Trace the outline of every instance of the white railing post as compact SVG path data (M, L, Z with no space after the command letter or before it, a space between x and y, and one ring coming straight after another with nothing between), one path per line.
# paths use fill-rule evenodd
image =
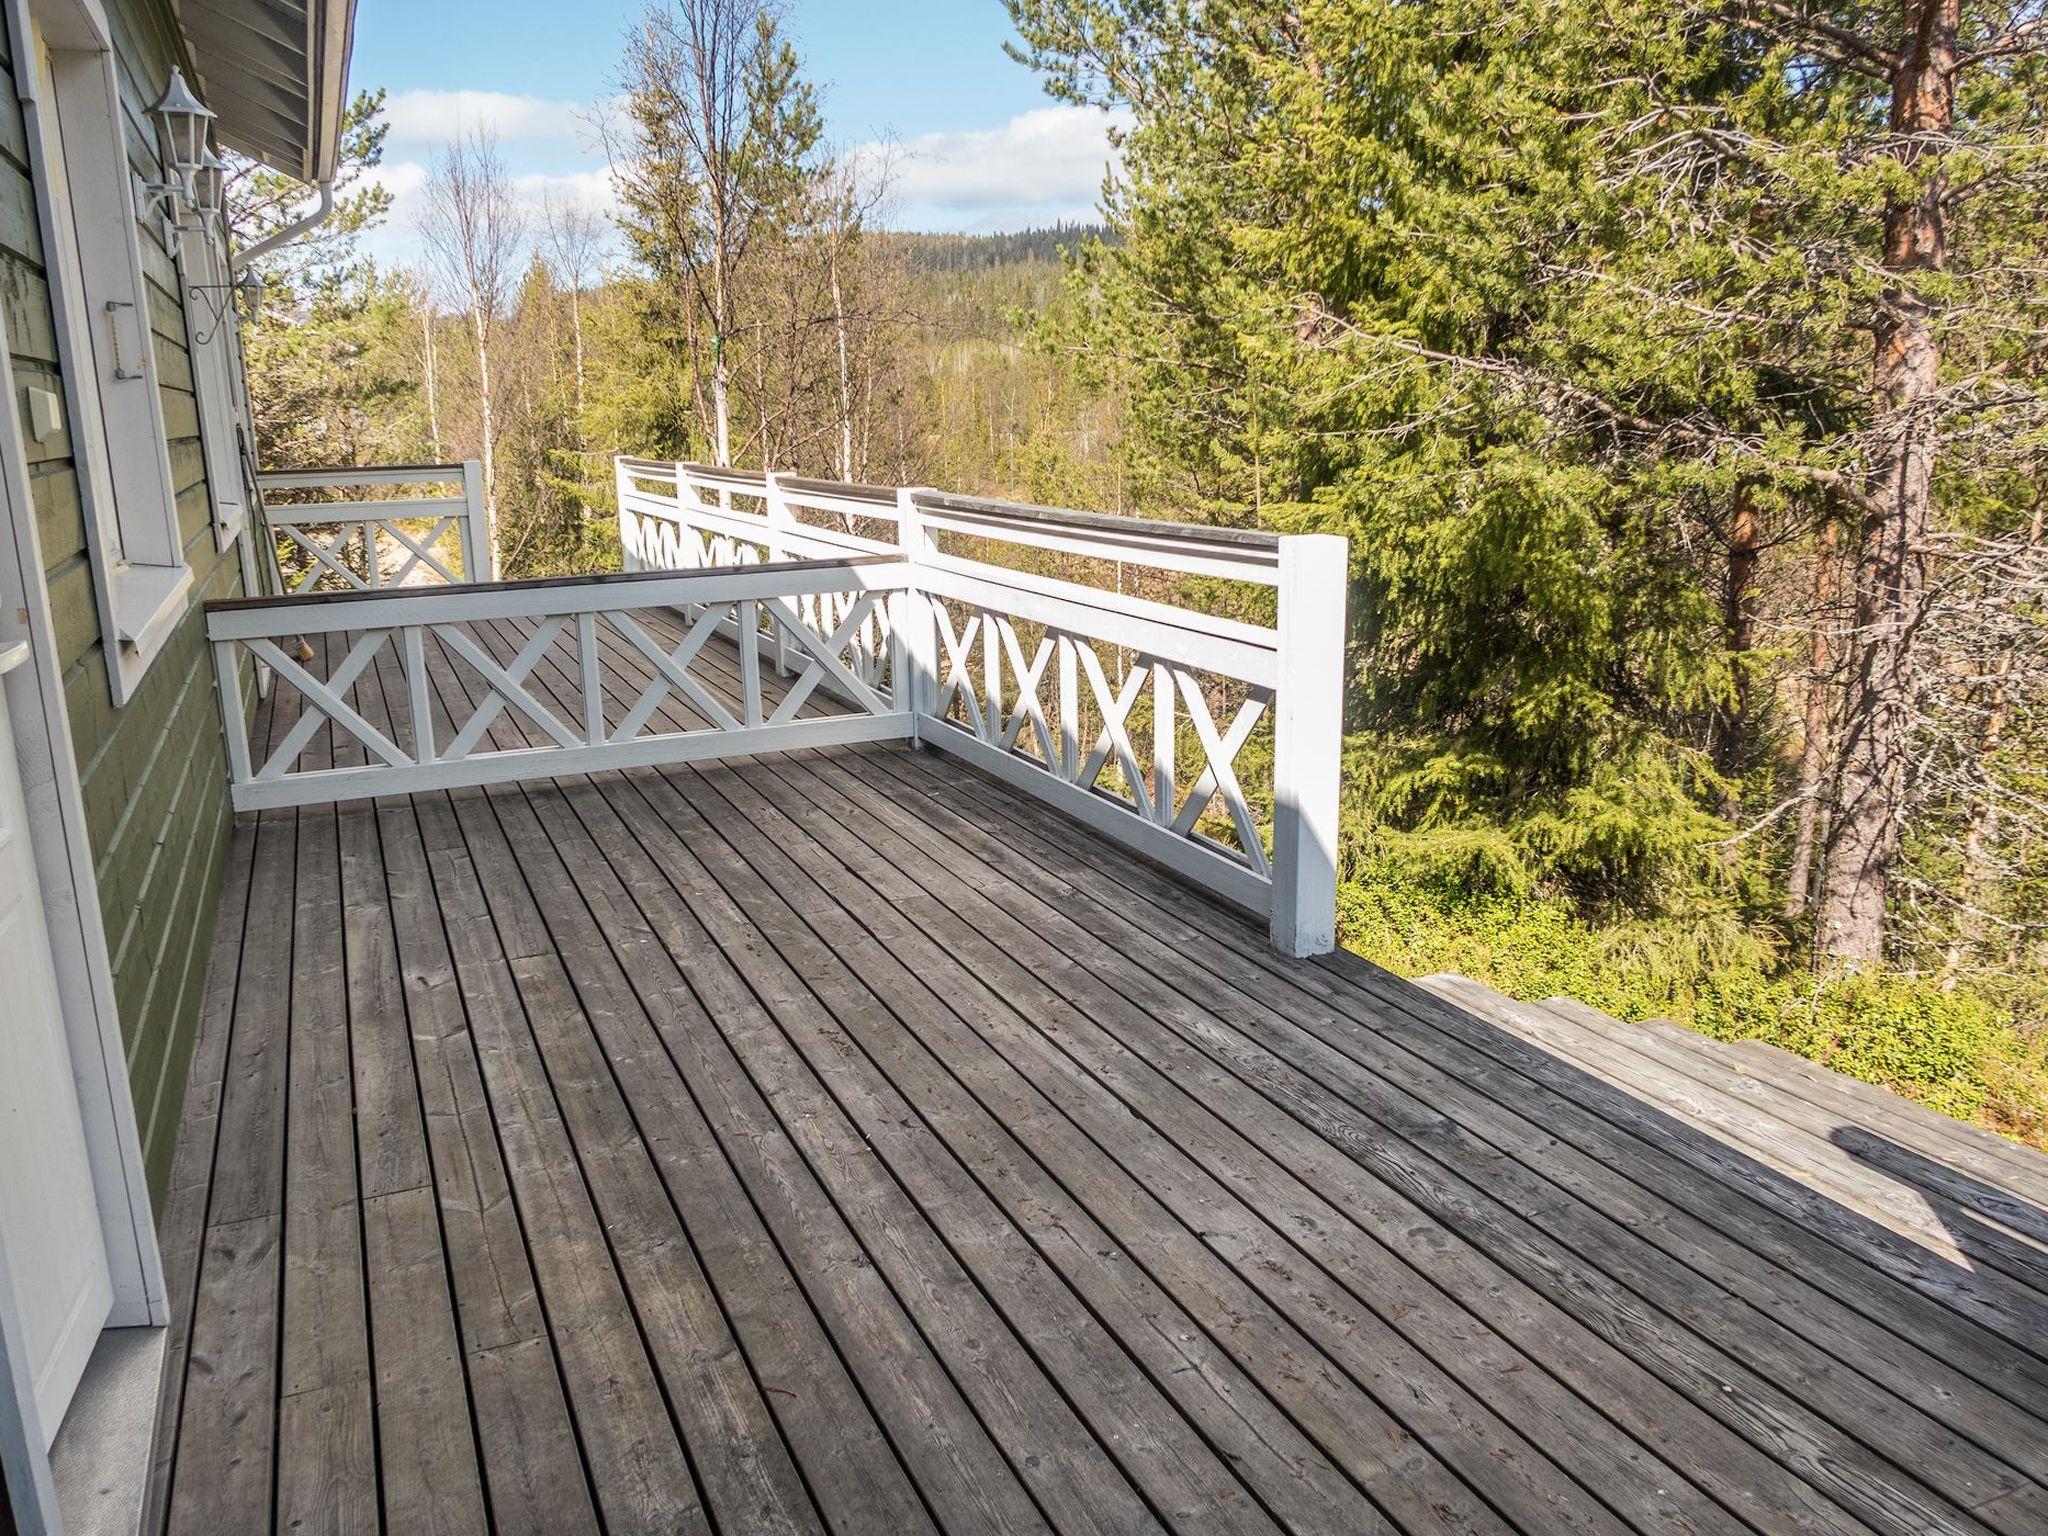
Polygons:
M230 643L210 642L231 788L248 783L253 775L248 720L239 690L235 659L235 647Z
M1278 589L1278 681L1274 702L1274 847L1270 934L1272 945L1284 954L1307 957L1335 948L1336 867L1345 657L1348 548L1344 538L1324 535L1284 536L1279 542Z
M896 499L899 548L912 567L909 584L894 596L899 606L892 626L896 650L893 683L898 706L908 714L911 741L922 741L921 718L935 707L939 684L938 630L933 602L919 578L927 560L936 548L935 539L925 525L916 498L923 488L899 488Z
M628 518L637 518L638 514L629 513L626 503L633 483L622 457L615 457L615 504L621 550L621 569L630 572L646 568L634 549L635 539L628 536L633 527Z
M472 581L490 581L497 579L497 556L494 537L495 529L490 528L480 462L476 460L464 460L462 466L465 508L464 519L464 567L467 578Z
M767 535L765 545L767 559L772 562L789 558L789 544L785 536L794 520L775 472L765 472L763 476L763 500ZM773 642L773 665L778 676L787 676L788 670L785 637L780 626L771 615L769 621Z
M704 542L697 527L689 521L688 510L698 500L695 488L687 486L687 470L683 461L674 461L671 466L675 474L675 494L678 524L683 531L678 540L682 557L681 569L701 569L706 563ZM683 612L693 619L700 610L696 605L686 605Z

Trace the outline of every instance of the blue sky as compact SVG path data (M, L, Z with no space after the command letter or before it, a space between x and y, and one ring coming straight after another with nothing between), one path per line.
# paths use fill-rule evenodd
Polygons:
M848 150L890 141L898 147L890 223L905 229L987 231L1090 216L1107 157L1106 120L1101 113L1052 103L1034 75L1002 52L1012 30L1001 0L791 1L784 19L822 96L830 138ZM382 178L398 199L391 226L372 237L373 252L387 261L414 255L409 206L438 147L468 123L492 126L521 200L537 207L543 197L576 198L600 208L607 201L606 159L585 119L613 93L623 37L645 0L587 0L574 8L532 0L359 0L352 83L390 91L392 129Z

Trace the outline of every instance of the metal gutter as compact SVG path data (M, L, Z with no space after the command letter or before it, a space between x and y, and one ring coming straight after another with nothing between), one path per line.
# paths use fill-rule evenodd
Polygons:
M313 212L275 232L243 251L235 253L231 259L231 274L238 277L254 261L300 238L331 216L335 204L332 181L323 181L318 186L319 201Z

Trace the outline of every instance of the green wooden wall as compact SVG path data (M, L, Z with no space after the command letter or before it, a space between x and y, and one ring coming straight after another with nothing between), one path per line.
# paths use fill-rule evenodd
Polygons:
M152 1194L160 1201L169 1168L230 821L223 754L199 603L241 593L236 552L216 554L180 282L153 220L144 219L141 236L162 401L186 558L196 575L190 610L122 710L112 706L68 429L24 442L118 1004ZM0 79L0 303L18 391L63 389L14 62L18 39L6 34ZM176 63L193 73L168 0L109 0L133 168L150 180L160 177L154 135L144 114Z

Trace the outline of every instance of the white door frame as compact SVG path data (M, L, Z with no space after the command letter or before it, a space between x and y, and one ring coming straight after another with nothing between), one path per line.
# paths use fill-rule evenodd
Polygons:
M8 349L0 346L0 644L25 639L30 656L5 677L41 900L50 940L113 1289L109 1326L164 1325L170 1316L115 998L111 965L62 687L26 464L17 389ZM34 1397L20 1398L27 1375L11 1297L0 1293L0 1464L23 1536L60 1529Z

